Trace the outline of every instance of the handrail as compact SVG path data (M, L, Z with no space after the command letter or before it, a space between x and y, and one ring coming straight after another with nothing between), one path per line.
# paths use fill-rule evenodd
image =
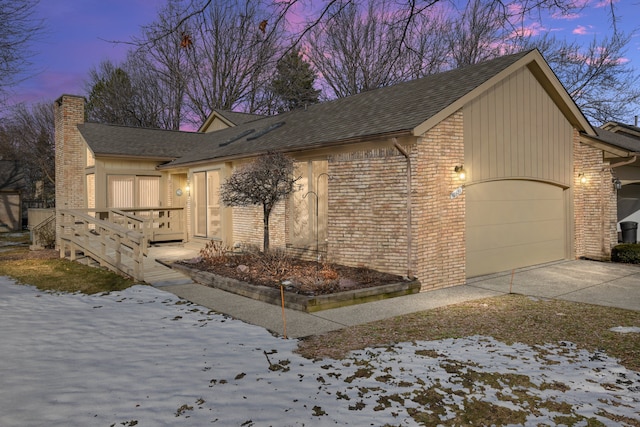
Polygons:
M55 223L56 217L55 212L52 212L52 214L44 220L39 223L31 228L30 233L31 240L33 247L41 248L49 245L43 243L40 238L41 234L41 230L51 225L51 223Z
M179 207L175 208L159 208L121 208L119 209L111 208L103 210L89 209L82 209L77 211L94 215L97 218L114 223L129 229L136 229L142 231L145 235L148 242L157 242L181 240L187 241L186 218L184 208Z
M59 210L61 218L59 239L60 245L60 258L66 258L68 253L71 260L76 261L78 251L96 260L100 265L132 277L137 280L144 281L144 272L143 263L147 248L147 240L145 234L139 230L132 230L109 221L103 220L89 214L90 210Z

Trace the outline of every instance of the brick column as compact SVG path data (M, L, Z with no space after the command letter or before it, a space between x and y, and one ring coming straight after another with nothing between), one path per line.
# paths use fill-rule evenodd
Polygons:
M78 130L77 125L84 122L84 105L85 101L83 97L70 95L63 95L54 103L55 137L55 180L57 223L61 221L59 213L59 209L86 209L85 190L85 165L86 149L83 139ZM56 226L56 236L59 232L60 227Z
M422 284L422 290L429 290L462 284L466 283L466 252L465 229L466 223L465 192L452 199L451 192L463 183L458 180L454 168L458 165L463 165L464 157L463 112L459 110L435 126L424 134L417 145L415 181L413 185L416 190L414 209L416 213L413 223L416 231L416 244L414 249L417 259L417 275Z

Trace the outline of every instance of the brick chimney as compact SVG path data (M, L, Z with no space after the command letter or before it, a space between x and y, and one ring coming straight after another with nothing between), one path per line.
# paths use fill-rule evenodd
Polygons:
M85 100L82 96L63 95L54 103L55 135L55 185L56 201L57 223L61 221L59 213L59 209L86 209L85 177L86 157L86 147L76 125L84 123L84 110ZM57 236L59 232L58 226L56 232Z

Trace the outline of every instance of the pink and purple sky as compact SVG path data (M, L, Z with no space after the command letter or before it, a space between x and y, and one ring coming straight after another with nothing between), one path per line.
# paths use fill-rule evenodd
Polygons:
M140 34L140 27L151 23L155 18L159 9L166 4L166 0L41 0L36 11L44 21L47 28L47 35L33 47L37 54L33 59L34 67L31 76L14 88L10 102L28 102L53 101L63 94L85 95L85 83L90 69L106 59L118 62L124 59L128 46L124 44L115 44L108 41L129 41ZM595 35L607 34L610 24L607 12L608 0L577 0L586 5L581 11L572 16L560 17L545 17L541 23L529 22L528 27L533 31L554 33L561 37L574 38L587 46ZM632 67L640 72L640 0L614 0L619 19L617 26L627 32L638 31L629 46L626 55Z

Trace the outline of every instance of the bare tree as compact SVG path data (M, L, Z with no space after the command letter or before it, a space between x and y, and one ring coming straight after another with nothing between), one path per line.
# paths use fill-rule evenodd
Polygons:
M187 93L190 110L197 122L203 122L214 109L240 109L247 112L256 112L262 108L262 94L272 73L278 58L278 30L267 31L269 23L265 18L269 13L259 0L224 0L210 5L204 13L196 15L189 21L189 26L193 29L193 33L188 34L190 46L188 50L189 65L192 77L189 83Z
M180 0L169 0L165 8L160 11L157 21L149 26L143 28L143 37L137 40L141 47L130 52L127 61L131 65L128 69L136 85L136 91L140 102L155 106L160 128L178 130L181 124L186 121L186 93L191 73L190 66L188 62L188 52L193 46L188 22L182 20L181 15ZM168 31L176 27L179 31Z
M487 60L500 55L505 45L506 37L504 31L508 21L508 17L504 12L500 3L483 0L470 0L460 14L451 20L451 28L443 34L449 47L449 53L452 68L458 68Z
M264 229L263 246L265 252L269 251L269 221L270 215L276 203L290 194L294 191L294 185L300 178L294 177L294 164L293 159L281 153L268 153L261 156L246 166L236 169L228 179L221 185L221 199L226 206L241 206L262 205Z
M30 68L31 64L30 60L33 54L31 43L42 35L44 28L42 21L34 18L34 12L39 1L29 0L0 0L0 96L6 95L7 89L20 81L22 74Z
M407 33L403 47L408 49L408 63L405 75L406 79L413 79L422 77L440 72L444 70L448 67L449 63L448 56L449 48L446 37L442 37L451 29L451 24L443 8L433 7L429 11L419 15L414 18L411 26L407 29Z
M599 40L595 38L586 46L549 36L527 40L524 47L528 48L535 47L539 49L565 88L582 111L594 124L601 124L609 120L630 121L640 108L640 77L626 60L624 56L631 36L615 33Z
M335 6L335 10L331 9L331 18L325 25L314 28L307 39L309 46L309 59L322 76L333 92L333 96L339 98L348 96L372 89L390 85L403 80L404 68L408 57L402 45L404 27L396 24L400 19L390 3L386 0L369 0L365 10L361 10L356 3Z
M0 125L0 145L11 147L12 156L14 160L20 160L20 167L27 185L27 194L32 197L36 195L36 187L39 192L38 196L46 201L53 200L55 189L54 117L53 110L51 102L42 102L30 106L19 104L11 109L9 114Z

